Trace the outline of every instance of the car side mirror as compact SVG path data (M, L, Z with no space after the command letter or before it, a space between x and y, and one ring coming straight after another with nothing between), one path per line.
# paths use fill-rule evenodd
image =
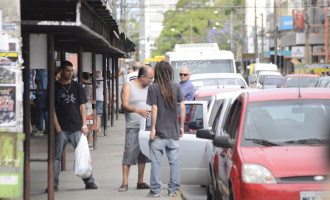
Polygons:
M221 135L214 138L213 142L214 146L218 147L227 148L232 148L234 144L234 143L229 137L229 135L225 134L226 135Z
M197 121L193 121L188 124L188 128L196 130L202 129L203 127L203 121L201 120L195 120Z
M198 138L204 139L208 139L213 140L215 136L212 132L211 130L207 129L201 129L197 131L196 136Z

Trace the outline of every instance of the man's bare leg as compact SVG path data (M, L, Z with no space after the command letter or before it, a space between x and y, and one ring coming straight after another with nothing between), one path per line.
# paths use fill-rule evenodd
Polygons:
M97 125L96 123L97 131L97 135L100 135L101 133L101 117L99 116L97 116Z
M123 174L123 178L122 185L128 185L128 177L130 169L130 165L122 165ZM120 188L117 190L122 191L126 190L124 189L126 188Z
M145 167L145 163L139 163L138 166L138 184L144 183L143 182L144 173Z

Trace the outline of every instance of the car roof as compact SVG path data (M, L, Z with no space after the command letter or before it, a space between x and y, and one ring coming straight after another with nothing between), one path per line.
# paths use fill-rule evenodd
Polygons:
M259 75L278 75L282 76L282 74L278 72L272 71L261 71L260 70Z
M321 77L319 75L313 74L288 74L284 77Z
M195 99L202 97L212 96L216 94L227 92L235 91L239 90L243 90L245 89L237 88L219 88L215 89L206 89L196 90L195 93Z
M247 95L248 97L248 101L250 102L267 101L279 100L302 99L330 99L330 94L329 89L323 88L276 88L278 89L257 90L244 90L242 95ZM299 92L300 94L301 97L299 97Z
M242 78L242 75L237 73L201 73L199 74L191 74L190 76L190 80L202 79L217 78Z

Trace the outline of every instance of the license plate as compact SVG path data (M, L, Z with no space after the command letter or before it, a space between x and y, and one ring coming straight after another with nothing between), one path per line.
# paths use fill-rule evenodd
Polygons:
M330 199L329 192L321 191L303 191L301 192L300 193L300 200L328 200Z

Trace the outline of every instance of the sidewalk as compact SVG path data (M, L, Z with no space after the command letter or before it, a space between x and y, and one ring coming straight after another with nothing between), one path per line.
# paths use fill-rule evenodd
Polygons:
M70 199L71 200L113 200L131 200L129 199L140 200L147 199L147 197L149 190L136 190L137 178L137 166L131 166L129 177L129 188L127 192L118 192L117 190L122 181L122 157L124 148L125 136L125 124L124 115L120 114L118 120L114 120L114 127L107 127L107 136L98 136L97 149L92 150L91 152L93 167L93 175L98 186L98 190L85 190L84 185L81 179L75 175L73 171L74 151L72 145L67 145L66 166L66 171L61 171L60 178L59 191L55 193L55 199L64 200ZM47 162L31 162L31 185L30 200L47 200L47 194L43 192L47 186ZM31 158L47 158L47 136L33 136L31 139ZM145 171L144 182L149 184L150 174L150 163L147 163ZM167 192L167 185L163 183L163 187L160 199L169 199ZM171 199L181 199L181 195L180 196Z

